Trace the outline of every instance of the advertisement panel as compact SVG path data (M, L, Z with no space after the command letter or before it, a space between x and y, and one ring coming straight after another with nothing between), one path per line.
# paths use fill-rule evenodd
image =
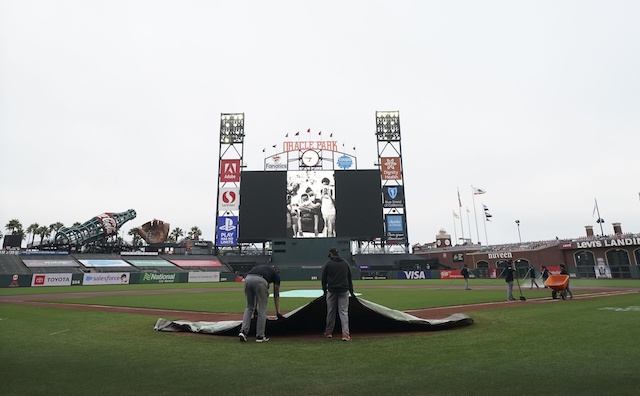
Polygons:
M218 216L217 228L216 233L216 242L217 246L237 246L238 224L238 216Z
M79 267L80 265L79 263L73 260L66 259L64 260L38 260L22 259L23 263L28 267Z
M240 159L222 159L220 165L220 175L219 175L221 183L232 182L240 182Z
M404 206L404 190L403 186L383 186L383 207L388 208L400 208Z
M286 171L288 167L287 165L286 158L281 155L275 155L265 159L265 170L272 171Z
M460 270L441 270L440 273L440 278L443 279L462 279L464 278L462 274L461 275Z
M172 263L179 267L220 267L223 265L217 260L171 260Z
M380 157L381 171L381 180L402 180L402 174L400 157Z
M130 277L130 273L101 273L97 274L84 274L82 285L102 285L125 284L129 284Z
M132 259L127 261L131 264L137 267L174 267L174 265L168 261L159 259Z
M14 275L0 275L0 288L5 287L27 287L31 286L32 280L32 274L24 275L12 274Z
M406 234L404 228L404 215L398 214L387 214L385 218L386 230L386 240L390 242L406 243Z
M430 272L431 271L417 270L405 270L403 271L398 271L397 276L398 279L406 279L410 280L415 279L431 279Z
M90 259L88 260L78 260L86 267L131 267L131 265L124 261L115 259L111 260L104 260Z
M32 278L32 282L31 286L70 286L72 283L72 273L63 273L55 274L34 274Z
M147 284L152 283L156 284L157 283L178 283L179 281L177 273L144 273L140 279L140 283L145 283Z
M188 277L188 282L191 283L214 282L220 282L220 272L207 272L201 271L203 272L189 272Z
M220 188L219 192L218 209L221 212L231 210L239 210L239 205L240 189L236 187L231 187L229 188Z

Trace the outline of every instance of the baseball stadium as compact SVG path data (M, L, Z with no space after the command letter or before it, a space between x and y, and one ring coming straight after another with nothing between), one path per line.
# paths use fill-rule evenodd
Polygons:
M280 153L265 157L262 169L247 170L244 165L244 113L221 114L216 234L212 240L196 238L169 240L170 224L158 219L143 219L136 228L141 244L131 246L117 239L123 225L136 221L136 209L102 213L80 224L60 228L50 242L24 247L24 232L14 224L6 227L0 259L1 395L148 395L190 394L233 395L257 393L291 395L445 395L638 394L640 365L634 334L640 326L640 235L623 232L621 223L615 223L611 235L594 235L591 226L575 239L524 242L497 246L458 244L442 229L429 244L409 246L408 239L399 112L376 112L377 168L359 170L355 154L345 153L333 139L284 141ZM270 298L266 328L269 343L237 342L245 305L244 282L248 271L261 264L277 268L281 279L279 316ZM348 301L352 342L322 336L327 309L320 280L329 249L335 248L349 265L355 293ZM250 334L256 333L254 317Z

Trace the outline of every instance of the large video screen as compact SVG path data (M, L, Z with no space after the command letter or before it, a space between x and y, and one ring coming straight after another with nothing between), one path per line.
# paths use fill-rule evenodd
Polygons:
M382 237L384 233L381 192L380 173L376 170L352 171L308 171L248 171L242 172L240 185L239 242L256 242L284 238L324 238L337 237L355 239L369 239Z

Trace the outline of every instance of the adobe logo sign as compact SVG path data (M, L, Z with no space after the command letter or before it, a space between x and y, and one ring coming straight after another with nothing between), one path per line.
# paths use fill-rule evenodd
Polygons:
M232 188L222 188L219 190L218 211L239 210L239 188L236 187Z
M240 159L235 159L233 160L221 160L220 165L220 183L233 182L240 182Z

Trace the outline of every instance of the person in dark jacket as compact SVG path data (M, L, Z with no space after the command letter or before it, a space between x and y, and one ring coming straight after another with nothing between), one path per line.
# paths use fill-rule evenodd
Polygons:
M514 270L511 262L510 260L505 268L505 282L507 283L508 301L514 301L516 300L513 295L513 288L514 274L515 270Z
M530 289L532 289L534 285L539 289L539 286L536 281L535 269L534 267L530 265L529 268L529 270L531 281Z
M277 269L269 265L264 264L253 267L247 274L244 284L244 289L246 300L246 306L239 336L240 341L246 342L254 312L257 310L256 333L256 342L264 342L269 341L265 334L267 314L267 307L269 292L269 284L274 283L274 300L277 318L280 319L283 317L280 312L280 308L279 293L281 280Z
M541 276L543 280L544 289L549 287L546 285L546 280L547 280L549 276L549 272L546 266L542 266L541 269Z
M561 275L565 275L569 276L569 273L565 265L564 264L560 264L560 269L561 267L560 273ZM569 286L569 282L567 282L566 289L565 289L567 294L568 294L570 299L573 299L573 294Z
M465 264L461 270L460 271L460 272L464 279L465 286L465 290L470 290L469 285L469 279L470 271L467 265Z
M349 295L355 296L353 289L352 277L349 265L346 261L339 256L339 252L335 247L329 250L329 259L323 266L321 280L327 306L326 324L324 334L325 338L332 338L332 334L335 326L336 314L336 310L340 318L342 330L342 341L351 341L349 327L349 318L348 314L349 304Z

